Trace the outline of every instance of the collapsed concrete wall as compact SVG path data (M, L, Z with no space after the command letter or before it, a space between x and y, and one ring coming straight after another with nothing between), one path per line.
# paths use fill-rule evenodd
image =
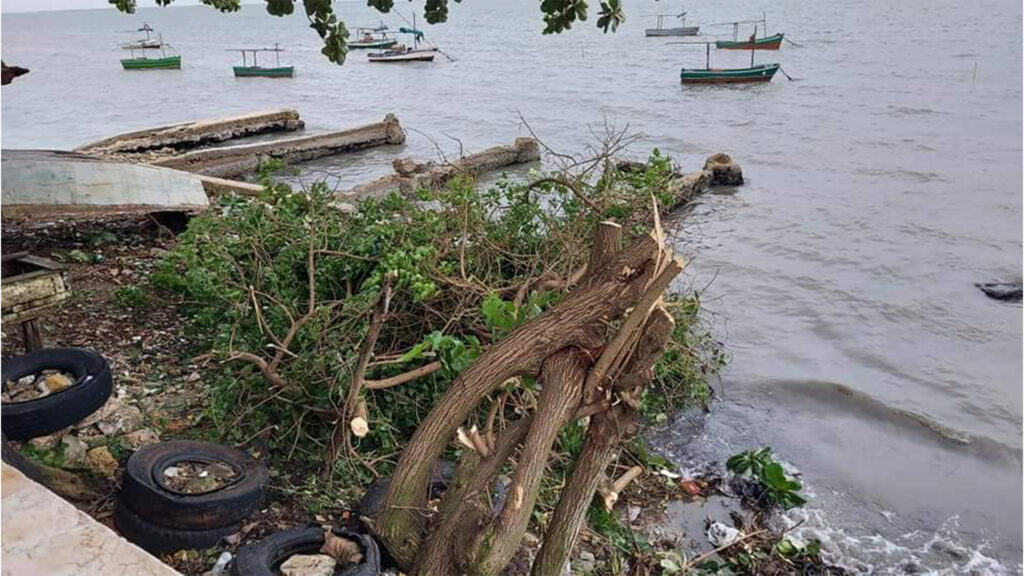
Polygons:
M323 134L275 140L271 141L198 150L150 162L150 164L221 178L235 178L253 172L268 158L278 158L290 163L296 163L320 157L383 145L396 145L404 142L405 134L396 116L388 114L383 121L345 130Z
M340 193L341 198L348 201L370 197L381 197L392 191L398 191L408 194L422 187L440 187L453 177L460 174L475 176L485 172L492 171L512 165L537 161L541 158L538 142L531 138L517 138L513 146L497 146L463 157L460 161L444 164L431 162L419 163L410 158L400 158L393 161L394 174L387 175L370 182L358 185L350 190Z
M109 157L116 155L125 155L128 160L131 155L144 153L166 155L209 144L222 142L232 139L272 132L297 130L305 127L297 111L292 109L276 109L278 110L261 111L226 117L194 121L140 130L117 135L83 145L74 151Z

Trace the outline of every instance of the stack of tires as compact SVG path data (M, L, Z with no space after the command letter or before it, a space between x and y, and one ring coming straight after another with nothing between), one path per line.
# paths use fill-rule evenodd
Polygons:
M238 531L242 520L259 510L265 496L269 473L266 466L239 450L215 444L189 441L171 441L142 447L129 458L123 478L123 486L115 511L115 525L127 539L153 553L163 553L186 549L204 549L216 545L222 538ZM236 474L230 483L207 492L187 493L176 491L165 482L165 470L182 462L218 463L232 468Z

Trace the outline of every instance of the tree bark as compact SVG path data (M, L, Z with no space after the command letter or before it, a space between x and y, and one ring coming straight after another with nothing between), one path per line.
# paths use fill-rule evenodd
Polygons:
M604 343L604 321L619 317L642 296L654 276L663 248L652 235L644 235L619 253L600 271L591 271L591 283L573 292L559 305L522 326L486 352L464 371L417 429L399 461L381 512L376 520L377 533L399 565L407 569L412 566L423 537L425 526L423 517L416 512L426 504L427 482L430 470L456 431L486 395L509 378L522 375L537 375L543 362L552 351L572 346L593 349Z

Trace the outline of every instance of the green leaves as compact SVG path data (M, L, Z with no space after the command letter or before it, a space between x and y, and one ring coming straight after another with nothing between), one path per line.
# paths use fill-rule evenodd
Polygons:
M745 451L732 456L726 462L727 469L739 476L749 476L755 478L765 490L764 494L768 501L777 505L785 510L805 504L806 500L797 493L802 489L801 483L786 476L783 466L775 460L770 447L766 447L755 451Z
M576 20L583 21L587 19L588 6L585 0L542 0L541 9L544 14L545 27L542 33L547 34L560 33L569 29Z
M621 6L620 0L607 0L606 2L602 2L597 25L600 28L606 33L611 29L612 32L617 31L618 26L625 21L625 16Z
M267 8L268 13L275 16L283 16L292 14L294 11L294 0L266 0Z
M448 13L448 5L447 0L426 0L425 7L425 15L426 21L430 24L442 23L447 21Z

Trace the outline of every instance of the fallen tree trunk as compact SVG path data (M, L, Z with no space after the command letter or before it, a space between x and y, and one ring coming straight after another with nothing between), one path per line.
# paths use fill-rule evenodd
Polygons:
M525 324L488 350L462 373L420 425L404 451L393 476L380 513L374 520L374 530L401 567L415 576L442 574L498 575L518 549L533 510L552 445L562 427L584 413L593 414L585 448L559 504L560 513L549 531L554 543L547 546L544 562L533 572L537 575L556 576L567 558L599 478L625 433L619 422L630 420L673 327L672 319L658 303L668 284L682 267L663 246L657 223L654 233L640 237L619 251L620 227L607 221L598 226L586 277L559 305ZM507 427L495 441L489 426L482 438L473 427L468 435L460 428L485 397L510 378L524 375L539 376L543 388L535 411ZM425 514L428 473L457 431L466 448L454 482L435 515ZM495 513L491 510L490 487L497 473L521 443L504 508ZM621 320L617 334L609 341L607 327Z

